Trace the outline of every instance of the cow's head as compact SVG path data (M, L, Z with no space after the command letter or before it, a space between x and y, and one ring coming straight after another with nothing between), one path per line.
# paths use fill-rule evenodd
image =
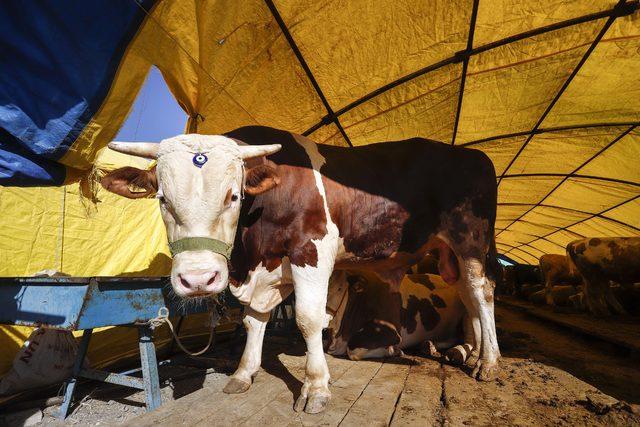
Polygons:
M160 143L133 143L113 142L108 146L115 151L157 160L157 166L149 171L129 167L116 170L105 176L101 183L107 190L129 198L140 198L156 194L173 256L171 283L176 294L183 297L192 297L216 294L224 290L228 283L229 272L228 263L236 232L243 194L257 195L274 187L280 182L275 169L254 160L255 166L251 167L245 162L280 151L281 145L248 146L224 136L188 134L164 140Z

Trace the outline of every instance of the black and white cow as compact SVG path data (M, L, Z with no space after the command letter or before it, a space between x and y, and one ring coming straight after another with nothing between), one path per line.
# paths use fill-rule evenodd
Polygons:
M330 282L327 305L328 321L325 346L328 353L337 356L347 356L353 360L357 360L401 355L403 350L415 347L438 350L450 350L456 345L464 343L463 328L463 321L466 311L455 287L447 285L439 276L430 274L409 274L403 278L399 290L402 302L400 325L399 330L390 320L394 313L387 312L388 305L383 302L393 295L388 285L380 280L373 274L361 273L352 274L348 271L339 271L334 273Z

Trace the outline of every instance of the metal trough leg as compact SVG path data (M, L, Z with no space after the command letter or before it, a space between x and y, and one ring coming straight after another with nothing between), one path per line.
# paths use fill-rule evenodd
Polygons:
M159 383L158 366L156 358L155 346L153 340L153 329L149 326L138 326L140 355L143 376L146 406L147 411L151 411L161 406L161 399Z
M84 330L82 338L74 364L72 376L66 383L64 400L60 408L59 417L60 420L64 420L68 413L73 397L77 382L78 375L83 365L86 354L93 329Z

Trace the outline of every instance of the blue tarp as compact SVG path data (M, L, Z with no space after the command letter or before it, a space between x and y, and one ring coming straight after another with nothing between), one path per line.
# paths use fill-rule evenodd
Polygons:
M8 186L59 185L65 180L65 168L57 162L65 153L100 107L107 95L126 49L146 16L144 10L133 0L92 0L88 2L65 0L42 2L3 0L0 4L0 185ZM155 1L141 1L142 6L147 10Z

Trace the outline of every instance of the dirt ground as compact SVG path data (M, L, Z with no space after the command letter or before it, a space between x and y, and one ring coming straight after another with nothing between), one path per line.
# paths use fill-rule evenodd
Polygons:
M535 363L557 368L616 398L634 404L640 404L640 356L614 345L595 339L587 338L570 330L558 327L554 324L535 319L514 310L499 305L496 312L499 342L503 355L528 359ZM638 325L640 329L640 318Z
M586 339L571 332L529 317L521 313L498 306L496 310L499 341L503 358L501 375L495 383L483 384L466 381L457 368L446 366L445 392L444 401L446 425L640 425L640 372L637 359L609 344ZM473 399L459 399L463 393L475 394ZM460 384L464 384L464 391L459 391Z
M499 306L496 311L499 340L503 356L500 378L495 383L479 383L471 380L462 369L415 356L385 363L403 364L404 388L400 387L385 424L450 425L640 425L640 372L637 359L612 345L578 336L566 330L530 317L518 311ZM0 425L22 425L28 419L27 425L89 425L140 424L134 418L145 413L143 392L94 382L84 382L79 387L73 412L64 423L55 418L59 406L12 413L6 407L0 414ZM160 367L163 401L169 409L168 402L188 395L191 400L197 399L201 389L219 391L237 363L243 343L220 345L203 359L193 362L182 356L173 357L174 363ZM283 339L272 339L265 346L265 366L285 357L302 360L304 352L300 342L294 346L283 344ZM284 388L285 407L296 396ZM420 394L428 382L429 388L420 399L416 399L413 383ZM427 394L431 395L432 407L424 408ZM315 423L313 419L299 418L300 424ZM150 424L154 420L142 417L141 424ZM351 368L343 367L343 376L348 376ZM251 426L253 418L247 418L244 423ZM423 416L431 410L431 418ZM278 373L266 367L266 371Z
M20 422L30 416L34 416L33 421L30 425L56 426L61 425L111 425L123 423L145 413L144 392L127 388L94 382L83 382L78 387L76 393L76 402L72 408L72 412L63 423L57 419L59 405L55 405L42 410L36 409L21 411L21 414L4 421L0 414L0 425L24 425ZM162 402L172 401L204 387L210 386L226 379L228 374L217 369L198 368L182 366L165 366L160 368ZM41 421L38 422L37 410L41 412Z

